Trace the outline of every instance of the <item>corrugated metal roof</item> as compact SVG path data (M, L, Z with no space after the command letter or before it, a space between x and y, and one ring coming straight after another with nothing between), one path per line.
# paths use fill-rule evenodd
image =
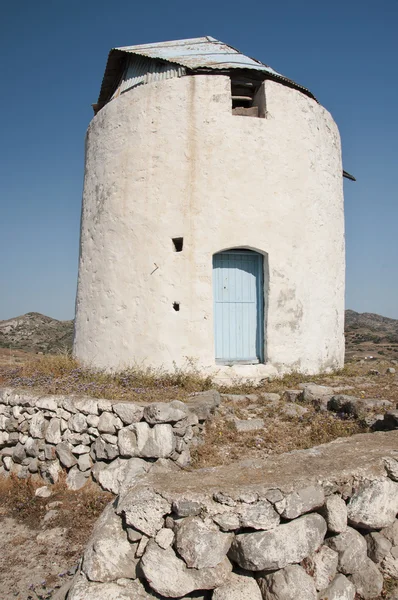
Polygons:
M313 94L304 87L287 78L262 62L244 55L234 48L209 36L197 38L114 48L109 54L107 64L97 105L97 109L101 108L112 96L123 72L126 67L126 58L132 55L139 56L158 61L162 61L183 67L188 70L187 74L198 72L219 70L224 71L235 69L255 71L266 74L269 78L274 79L301 91L314 99Z
M234 48L212 37L205 37L148 44L116 48L121 51L139 54L154 59L160 59L176 63L191 69L203 68L218 69L240 68L245 69L252 69L268 72L281 77L283 76L267 65L264 64L259 61L244 55Z
M186 69L179 65L167 62L165 63L145 57L133 57L130 61L121 80L120 84L113 94L112 98L117 97L118 95L127 91L135 86L153 82L154 81L164 80L185 75Z

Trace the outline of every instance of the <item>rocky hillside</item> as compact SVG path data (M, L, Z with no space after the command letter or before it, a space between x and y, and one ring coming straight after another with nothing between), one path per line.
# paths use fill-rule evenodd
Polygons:
M366 354L379 355L396 359L398 358L398 320L393 319L370 313L358 313L352 310L347 310L345 314L345 326L347 357L348 358L352 355Z
M73 334L73 320L61 321L52 318L41 314L32 312L24 315L7 320L0 321L0 348L8 348L33 352L37 352L52 353L64 350L69 350L72 348Z
M373 334L373 336L377 336L388 342L398 343L398 320L385 317L371 313L358 313L352 310L346 310L345 315L345 325L346 333L356 331L362 330L363 332L367 331Z

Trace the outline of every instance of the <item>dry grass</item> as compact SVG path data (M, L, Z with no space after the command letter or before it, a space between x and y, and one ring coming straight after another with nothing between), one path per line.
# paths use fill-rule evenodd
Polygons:
M65 475L61 476L57 484L51 486L52 495L48 498L41 498L35 495L35 490L45 484L42 480L32 478L20 479L12 474L7 478L0 478L0 506L1 514L5 514L30 527L35 528L46 513L46 505L50 502L58 501L62 503L62 508L52 523L54 527L70 527L69 534L71 541L76 542L82 538L87 539L87 534L92 525L112 498L112 494L102 491L92 482L88 483L82 490L76 491L68 490L65 483Z
M4 365L0 367L0 385L7 385L20 389L29 389L45 394L64 394L87 395L97 398L119 399L129 401L169 401L173 399L182 399L190 392L202 391L210 388L212 384L211 379L201 376L192 365L188 363L185 369L176 369L171 373L160 370L136 366L119 373L108 373L104 371L83 368L76 359L67 354L33 356L20 365L11 367Z
M312 382L324 385L339 386L349 385L352 390L349 394L377 398L396 399L398 388L394 376L383 375L379 377L369 376L368 371L372 368L379 368L383 374L390 363L384 360L363 364L356 362L348 363L344 368L333 373L308 376L296 373L289 374L281 378L270 381L264 380L259 386L249 382L239 382L226 386L215 386L211 378L202 376L189 360L184 368L176 368L170 373L163 370L138 365L122 372L112 373L82 367L69 353L49 355L29 355L19 364L0 363L0 385L7 385L21 389L35 390L40 393L87 395L98 398L119 399L129 401L169 401L173 399L184 399L188 393L201 391L215 387L222 393L241 394L275 392L280 393L284 390L296 388L299 383Z
M264 418L265 427L260 430L238 434L232 420L219 416L207 424L203 444L192 449L192 468L200 468L231 463L235 461L250 458L263 458L268 455L282 453L300 449L305 449L329 442L340 437L346 437L359 433L364 433L370 431L364 422L353 419L342 419L331 413L325 412L317 412L309 407L308 413L300 417L290 417L275 409L266 409L256 415ZM238 409L234 414L238 419L242 416Z

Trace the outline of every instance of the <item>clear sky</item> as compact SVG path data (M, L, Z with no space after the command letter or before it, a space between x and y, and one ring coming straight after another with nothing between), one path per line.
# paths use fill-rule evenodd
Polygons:
M0 253L1 259L0 320L33 310L61 319L73 318L77 273L80 211L84 165L84 135L92 114L91 104L96 101L109 50L113 47L159 41L211 35L268 64L286 76L309 88L335 118L342 136L344 168L357 177L357 184L345 180L347 267L347 308L398 318L398 76L398 0L321 0L237 1L203 0L197 3L179 0L140 2L124 0L3 0L1 4L0 35L1 90L0 99Z

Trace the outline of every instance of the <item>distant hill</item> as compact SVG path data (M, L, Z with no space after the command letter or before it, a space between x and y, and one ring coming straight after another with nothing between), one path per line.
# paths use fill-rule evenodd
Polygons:
M369 339L361 341L372 341L378 343L382 342L389 343L398 343L398 320L385 317L371 313L358 313L352 310L346 310L345 315L345 330L346 334L353 334L362 338L368 335Z
M7 320L0 321L0 348L8 348L34 352L53 353L72 349L74 320L60 321L38 313L32 312L24 315Z
M60 321L38 313L32 312L24 315L0 322L0 348L9 348L33 352L53 353L65 350L71 350L73 341L73 320ZM358 313L352 310L345 310L345 324L346 344L348 353L356 353L360 351L365 353L374 352L381 354L391 354L398 359L398 320L393 319L370 313Z
M371 313L358 313L352 310L346 310L345 317L346 359L356 356L359 357L369 355L398 360L398 320L385 317Z

